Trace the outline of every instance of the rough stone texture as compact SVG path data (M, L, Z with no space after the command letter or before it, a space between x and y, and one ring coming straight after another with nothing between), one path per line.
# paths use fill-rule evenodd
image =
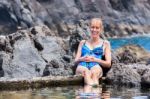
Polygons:
M127 45L125 46L120 48L115 51L116 54L114 54L118 57L119 61L120 62L128 64L129 63L143 62L146 63L150 57L150 53L145 50L145 49L138 45Z
M86 21L86 20L91 18L92 17L100 17L104 20L105 36L108 37L116 37L132 35L136 34L140 34L149 33L150 29L150 11L149 4L150 6L149 0L125 0L127 1L121 0L68 0L63 0L59 1L55 0L13 0L0 0L0 13L2 13L0 16L0 34L5 34L12 33L12 31L16 31L19 27L23 28L27 28L32 26L44 24L48 26L55 35L59 36L64 37L68 36L74 32L72 32L72 27L76 27L77 24L80 28L80 22L77 20L81 20ZM84 31L84 28L80 30Z
M37 39L42 46L43 44L43 48L44 48L41 52L42 57L46 60L49 61L51 61L53 59L60 59L65 52L64 51L62 48L57 42L58 41L57 38L53 37L41 37L37 38Z
M135 86L140 85L141 81L141 77L137 72L137 71L133 69L133 68L129 66L124 64L119 63L117 64L113 64L111 69L108 73L106 78L112 81L113 83L118 84L133 85Z
M41 76L43 72L44 68L46 64L45 62L40 55L39 55L37 50L32 43L32 42L28 36L24 36L24 35L17 40L15 40L15 42L13 46L15 47L13 47L12 60L10 62L8 66L3 66L5 67L5 71L6 75L10 76L11 77L32 77ZM37 70L38 69L40 70Z
M0 38L0 44L1 48L0 55L0 75L1 79L8 78L29 78L43 76L54 75L52 76L61 75L71 75L72 73L70 62L67 61L63 58L66 56L65 45L64 40L58 37L55 37L51 35L51 31L48 28L48 27L41 25L43 26L38 26L31 28L27 30L20 30L15 33L8 35L9 36L4 36ZM50 73L48 75L44 72L47 71ZM48 66L48 62L50 65L52 66ZM7 50L10 49L12 50Z
M146 69L141 79L142 81L143 86L144 84L149 86L150 84L150 69ZM150 66L149 65L149 67L150 67Z
M78 85L84 82L83 81L83 80L81 76L56 76L58 77L54 76L49 76L45 77L36 77L29 79L23 78L15 79L17 78L3 79L4 80L0 79L0 90L20 90L24 89L37 88L41 88L49 86L63 86L74 85Z
M120 48L115 51L115 55L119 61L120 62L113 63L111 70L108 73L106 77L109 81L110 80L116 84L135 85L134 86L140 85L140 84L145 86L149 85L149 81L150 75L148 72L150 67L147 61L149 59L150 55L150 53L145 50L141 47L137 45L127 45Z
M136 64L131 64L127 66L134 68L133 69L137 71L137 72L141 77L141 85L143 86L147 86L148 85L149 87L150 83L150 73L149 75L150 68L149 70L150 66L150 65L140 64L134 63Z
M0 44L1 48L0 55L0 79L1 81L5 80L9 80L11 78L18 79L25 78L23 79L28 79L41 76L65 76L72 75L74 71L72 71L72 69L74 65L73 61L74 57L72 53L73 52L75 52L73 47L77 47L77 41L78 43L84 37L80 35L72 35L72 39L63 39L54 35L51 32L46 26L42 25L43 26L39 26L33 27L27 30L20 30L15 33L0 37ZM117 84L132 85L149 84L149 79L150 75L148 74L150 66L146 63L148 56L149 58L149 53L147 52L142 48L136 45L129 45L121 48L114 52L114 59L111 70L110 70L106 76L106 80L107 79ZM116 56L121 56L119 57Z

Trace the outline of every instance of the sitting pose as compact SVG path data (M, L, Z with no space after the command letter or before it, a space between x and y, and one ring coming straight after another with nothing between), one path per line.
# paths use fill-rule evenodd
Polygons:
M100 38L100 34L103 32L103 28L102 21L100 18L92 18L90 24L90 31L91 31L90 35L90 39L88 40L82 40L79 45L78 48L77 53L75 58L75 62L78 63L77 69L76 70L76 74L83 74L81 75L85 78L84 79L85 84L90 85L98 85L99 83L99 78L101 78L103 74L103 72L102 68L110 68L111 66L111 50L110 43L107 41ZM102 60L103 55L105 58L105 60Z

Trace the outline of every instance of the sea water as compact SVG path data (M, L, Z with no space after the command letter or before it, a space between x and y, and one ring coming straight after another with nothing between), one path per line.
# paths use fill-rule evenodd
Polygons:
M146 50L150 52L150 35L145 35L141 36L129 37L123 38L109 39L109 40L111 44L112 49L114 49L114 50L123 46L130 44L140 45L142 47Z

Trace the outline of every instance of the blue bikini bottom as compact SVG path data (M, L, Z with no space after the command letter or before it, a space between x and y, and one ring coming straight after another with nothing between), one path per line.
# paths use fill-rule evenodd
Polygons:
M87 68L90 69L95 66L100 64L96 62L80 62L79 65Z

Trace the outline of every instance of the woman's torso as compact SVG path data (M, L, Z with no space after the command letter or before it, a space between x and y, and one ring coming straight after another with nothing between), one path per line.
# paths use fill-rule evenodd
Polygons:
M86 40L82 46L81 52L81 56L93 56L97 58L101 59L104 54L104 40L100 40L102 41L98 42L98 44L93 47L95 48L92 48L90 43L87 41Z

